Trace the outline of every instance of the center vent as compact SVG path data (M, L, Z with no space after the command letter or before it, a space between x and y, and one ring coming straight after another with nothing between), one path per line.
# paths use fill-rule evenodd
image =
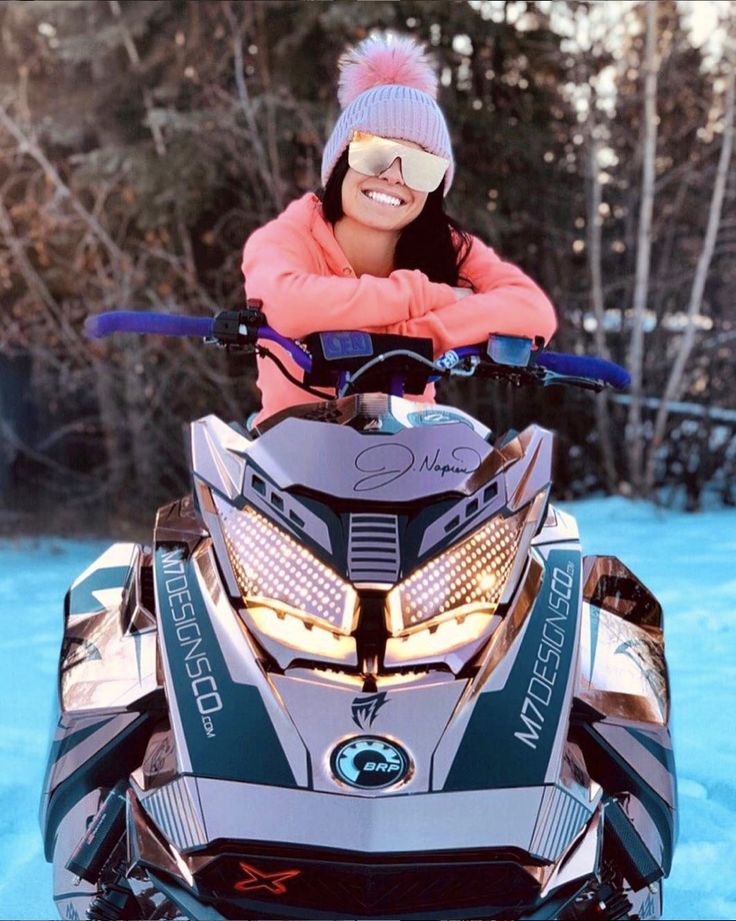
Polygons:
M400 554L398 524L398 517L394 515L362 514L355 513L350 515L348 554L349 577L353 583L395 583L398 579L400 568Z

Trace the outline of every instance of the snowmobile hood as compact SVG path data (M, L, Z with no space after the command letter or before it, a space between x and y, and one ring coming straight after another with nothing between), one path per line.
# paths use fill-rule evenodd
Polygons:
M489 442L490 430L460 410L448 407L428 407L399 398L372 395L333 401L316 407L298 407L263 427L260 437L252 441L211 415L195 422L192 428L193 473L231 501L243 492L246 466L262 471L280 489L320 494L354 502L405 503L443 495L470 495L515 458L494 448Z

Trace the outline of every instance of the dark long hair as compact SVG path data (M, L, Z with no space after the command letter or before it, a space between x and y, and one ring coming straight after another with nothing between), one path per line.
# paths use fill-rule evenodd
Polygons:
M457 286L462 278L461 269L471 244L470 236L444 210L443 184L429 195L421 213L402 231L395 250L395 269L419 269L432 281ZM320 195L325 218L333 225L344 216L342 205L342 184L348 169L348 153L347 148L337 162L324 189Z

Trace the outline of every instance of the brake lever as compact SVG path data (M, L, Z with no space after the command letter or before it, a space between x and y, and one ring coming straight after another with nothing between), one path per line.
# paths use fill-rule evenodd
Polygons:
M462 367L457 364L443 372L448 376L457 377L469 377L474 376L481 361L480 356L470 356L465 359L469 364L469 367Z
M544 387L555 385L573 385L585 390L596 392L600 392L605 389L606 384L600 381L596 381L586 378L559 374L551 371L545 371L541 378L541 382Z

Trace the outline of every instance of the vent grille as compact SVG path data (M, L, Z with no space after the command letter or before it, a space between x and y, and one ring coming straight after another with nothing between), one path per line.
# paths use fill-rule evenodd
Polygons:
M557 860L567 848L589 819L591 812L586 806L559 788L546 788L530 850L534 854L546 860Z
M398 523L398 517L394 515L362 514L355 513L350 515L348 558L349 578L354 582L364 582L395 583L398 579L400 568L400 553Z
M302 848L297 855L283 857L283 849L275 855L246 851L240 853L231 851L207 863L197 875L198 891L225 908L219 909L229 917L264 917L264 910L251 907L270 903L269 918L282 918L278 905L288 898L294 916L305 917L347 918L356 916L390 918L439 916L440 910L459 917L527 917L538 894L538 885L512 854L500 852L478 856L459 854L453 860L420 853L405 861L348 852L345 858L328 861L315 859L308 848ZM275 877L282 869L285 892L262 885L249 891L238 891L233 882L244 878L243 865L258 868L265 866Z
M164 835L180 850L201 846L208 842L185 781L180 778L142 797L142 805Z

